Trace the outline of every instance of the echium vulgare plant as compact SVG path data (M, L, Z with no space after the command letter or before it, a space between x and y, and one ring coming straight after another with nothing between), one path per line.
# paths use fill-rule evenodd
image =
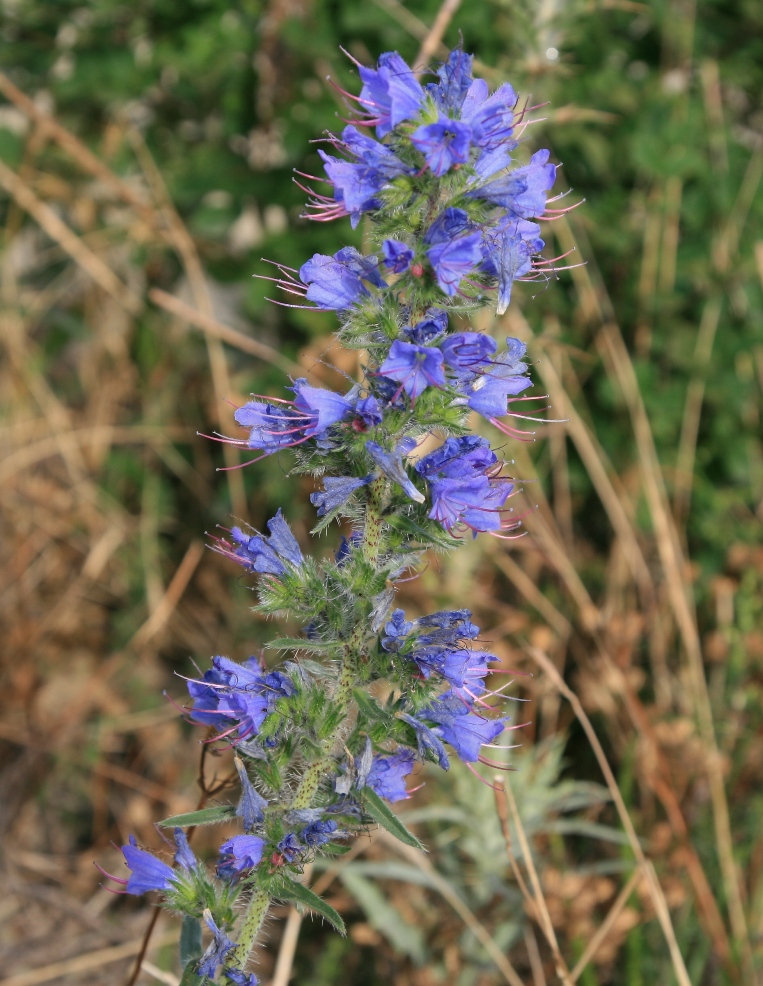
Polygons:
M131 841L122 851L131 876L121 881L127 893L160 892L164 905L184 916L184 983L257 983L246 965L272 902L295 900L343 928L341 917L299 880L306 864L320 854L339 855L368 824L381 824L408 844L419 844L387 805L408 797L406 781L417 763L432 761L447 771L453 758L499 766L483 753L510 727L486 681L497 658L479 645L479 629L464 608L409 619L395 604L396 584L419 565L427 548L447 549L480 532L507 538L518 522L508 504L516 486L488 441L468 431L474 411L506 436L521 437L508 421L510 405L531 385L522 342L509 338L504 349L481 331L457 331L450 318L490 306L506 310L514 281L548 279L556 261L541 259L540 220L562 211L546 209L556 169L543 149L519 167L513 158L527 119L510 84L491 93L483 80L471 78L472 57L458 48L424 85L396 52L382 55L376 68L358 67L362 88L354 100L356 120L325 140L330 151L320 150L331 195L309 193L308 213L317 221L349 216L354 227L366 213L374 255L347 246L332 256L316 254L297 270L281 266L272 281L302 304L338 313L340 343L365 352L362 381L341 394L294 379L290 398L254 397L233 415L248 437L220 439L258 453L252 461L293 448L294 472L321 477L322 488L310 497L319 517L313 535L342 518L349 534L329 559L305 556L280 508L263 533L234 527L214 548L258 577L258 612L293 619L303 626L302 636L273 640L269 646L296 656L270 671L256 657L242 663L218 655L203 676L189 681L188 717L233 748L240 782L239 802L165 820L175 839L174 867ZM238 819L242 830L221 845L213 875L190 850L183 827ZM201 922L213 933L202 955Z

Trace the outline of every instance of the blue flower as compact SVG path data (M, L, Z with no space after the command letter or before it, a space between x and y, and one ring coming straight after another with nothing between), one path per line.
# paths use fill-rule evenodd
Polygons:
M415 619L416 628L426 628L428 633L418 638L427 642L452 643L461 639L473 639L479 635L479 627L471 622L472 612L467 609L441 611Z
M380 375L399 382L407 394L414 400L429 386L444 387L446 382L443 367L443 354L436 348L421 346L396 340L391 345L388 356L376 372Z
M239 969L231 968L227 968L223 973L227 980L237 986L258 986L259 981L255 974L251 973L247 973Z
M205 922L214 935L213 939L201 959L198 966L198 974L202 977L207 976L214 979L217 967L223 963L228 952L236 947L236 943L229 939L225 933L217 926L210 911L208 909L203 912Z
M375 442L370 441L366 442L366 449L373 460L385 476L400 485L407 495L416 502L421 503L425 502L425 497L413 484L405 470L402 460L402 456L408 454L415 445L415 440L405 439L398 444L393 452L389 452Z
M472 381L461 388L466 397L465 402L469 408L477 412L496 425L496 419L507 414L509 396L515 396L531 386L532 382L528 375L528 367L522 360L526 350L525 345L518 340L508 337L507 342L507 350L498 355L485 370Z
M513 282L530 274L533 270L533 257L543 249L545 243L538 235L540 228L536 223L521 219L510 219L483 233L483 260L482 269L498 278L497 314L501 314L507 309L510 302Z
M338 828L337 822L332 819L324 820L319 819L311 823L302 830L301 837L305 844L309 846L319 846L327 843L331 841Z
M248 571L279 576L286 573L288 563L298 568L304 562L300 548L279 508L276 515L268 521L269 537L258 534L247 535L238 527L231 528L231 537L235 544L235 548L223 539L217 540L213 549L239 563Z
M450 52L448 60L440 66L437 72L439 83L431 83L426 86L427 90L440 108L450 111L460 111L472 83L471 75L473 56L464 52L460 47Z
M514 111L517 101L517 95L512 86L506 83L489 96L487 84L482 80L474 80L468 91L462 107L461 118L470 125L474 143L485 151L493 151L500 147L507 153L517 147L517 141L512 139L514 120Z
M404 243L400 241L392 239L384 239L382 246L384 258L384 262L391 272L397 274L403 273L409 268L414 256L413 250Z
M173 834L176 845L176 852L174 858L175 863L184 870L189 871L196 869L199 866L198 861L190 847L187 837L181 828L177 827L173 830Z
M218 877L232 882L242 873L257 866L261 860L266 840L252 835L238 835L223 843L220 849L220 861L217 868Z
M466 332L453 334L449 336L439 344L439 349L443 354L446 364L459 375L476 373L496 351L497 343L491 337L479 332Z
M423 154L430 169L435 176L440 177L457 164L465 164L469 159L472 131L468 125L441 115L437 122L419 127L411 137L411 142Z
M131 872L124 891L129 894L139 895L152 890L165 891L171 888L178 876L171 867L152 854L139 848L134 837L130 836L129 843L121 848L126 863Z
M353 228L357 226L362 212L378 208L382 204L376 196L390 180L411 170L386 146L361 133L353 126L347 126L343 132L340 140L335 141L337 147L358 157L357 163L335 158L322 151L318 152L324 162L324 168L334 187L334 199L340 203L345 213L350 215ZM316 199L310 205L317 213L313 218L335 218L341 213Z
M437 724L436 732L453 747L460 759L470 763L479 760L482 745L490 743L505 730L505 719L488 719L470 711L469 705L459 696L451 692L447 692L421 711L419 715Z
M431 244L450 242L457 237L473 228L466 211L458 208L449 207L440 214L429 227L424 237L425 242Z
M354 492L372 481L372 475L360 479L352 477L323 477L324 491L310 494L310 501L317 509L318 516L322 517L336 509L347 501Z
M377 69L371 69L361 65L359 71L363 86L358 100L368 115L367 125L375 125L378 137L383 137L399 124L417 115L424 97L423 89L409 67L397 52L386 52L379 57Z
M304 436L308 438L323 435L330 426L340 421L351 412L352 408L346 398L341 395L329 390L308 385L305 378L298 378L292 388L295 394L294 406L296 410L304 415L307 422L303 429Z
M250 448L261 449L268 455L294 445L304 440L303 429L304 417L292 407L285 403L279 407L263 401L255 400L247 403L235 411L234 418L239 425L250 430L250 436L246 444Z
M353 422L353 427L357 430L364 430L359 427L361 423L367 428L380 424L383 419L383 415L381 407L377 399L373 395L369 395L357 401L354 408L356 418Z
M239 425L251 431L246 443L249 448L260 449L267 455L314 438L320 441L327 438L327 430L350 414L353 410L352 405L346 397L329 390L308 385L305 378L298 378L292 387L295 397L293 401L279 401L278 406L263 400L251 400L235 411L234 418ZM231 439L231 444L243 444Z
M264 819L264 810L269 802L258 793L252 784L242 760L235 756L234 762L241 784L241 796L236 809L236 815L242 819L245 832L249 832L257 825L262 823Z
M434 270L438 285L446 295L453 296L458 292L459 286L464 277L477 266L481 258L481 237L478 232L451 241L438 243L430 247L427 253L430 262Z
M287 862L292 863L303 853L304 847L299 840L295 833L288 833L276 846L277 850Z
M477 477L472 479L443 479L433 481L431 489L433 507L429 514L430 518L438 521L446 530L451 531L459 525L464 524L475 533L500 530L502 526L500 511L513 490L513 484L505 480L492 482L485 477Z
M514 487L512 482L498 478L495 474L496 457L484 440L471 435L464 438L449 438L440 449L419 460L415 469L430 482L432 505L429 517L438 521L448 532L463 524L474 532L497 531L504 527L500 512Z
M201 723L218 727L226 735L237 730L239 741L256 734L278 698L291 696L297 691L288 676L278 672L271 672L265 675L255 660L243 665L217 655L213 660L213 667L206 672L200 681L194 680L188 681L188 690L195 703L189 713L190 718Z
M384 632L381 639L381 643L384 650L390 652L394 652L398 651L403 641L410 633L415 623L406 621L404 610L400 609L395 609L391 615L390 619L384 627Z
M300 280L307 286L306 298L322 310L345 311L370 294L363 281L368 281L376 287L384 287L385 283L381 277L373 260L363 257L353 247L345 247L333 256L316 254L299 269Z
M414 729L417 741L419 754L422 760L427 759L427 754L431 752L435 757L440 767L445 770L449 770L449 759L442 742L433 730L417 718L406 713L400 713L398 717Z
M547 163L551 152L545 148L534 153L529 164L516 169L504 177L491 181L469 194L494 203L504 208L515 216L526 219L543 216L546 206L546 193L554 184L556 172L556 165Z
M498 461L487 440L477 435L469 435L456 438L451 436L437 449L420 459L415 468L420 475L429 480L440 477L457 478L468 478L482 474Z
M426 311L426 318L412 326L403 327L403 332L412 342L418 345L426 345L447 331L448 325L448 317L446 312L440 309L431 308Z
M412 772L415 762L415 753L411 750L401 747L392 754L374 757L371 767L366 779L366 786L371 788L377 795L391 802L399 801L409 797L404 780Z

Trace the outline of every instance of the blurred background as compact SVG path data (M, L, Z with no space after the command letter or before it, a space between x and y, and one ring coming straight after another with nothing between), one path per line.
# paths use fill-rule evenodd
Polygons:
M357 92L356 71L339 46L367 65L392 48L416 65L434 63L461 37L491 85L508 80L539 109L524 151L549 146L577 210L545 228L548 257L576 248L570 262L586 261L547 285L520 285L504 319L479 319L482 330L526 339L537 385L558 424L536 425L534 440L505 449L525 487L527 537L507 542L482 537L407 585L402 602L411 613L467 604L505 666L526 673L510 689L518 732L504 799L459 765L446 777L425 771L426 786L400 809L431 852L425 857L375 838L360 841L340 867L312 874L350 928L344 940L315 920L272 921L258 973L264 982L407 986L753 984L763 964L763 454L760 412L763 383L763 8L753 0L497 0L439 5L438 0L2 0L0 32L0 408L0 618L3 628L0 740L0 968L6 985L177 983L177 923L161 916L137 980L131 976L152 911L150 901L106 893L92 861L120 874L119 846L132 831L143 845L160 847L155 820L197 805L200 738L164 696L183 702L183 676L218 652L240 660L258 652L275 630L249 612L253 582L204 547L204 533L237 517L259 527L283 504L304 546L313 520L309 480L288 477L287 454L238 472L214 472L237 461L196 431L235 434L231 408L253 392L281 395L286 372L331 386L357 359L332 347L334 316L269 305L262 256L297 267L314 252L362 244L363 228L305 223L292 169L316 173L315 137L342 126L343 103L326 78ZM208 790L229 774L227 758L209 756L202 770ZM214 847L203 829L194 844L202 855Z

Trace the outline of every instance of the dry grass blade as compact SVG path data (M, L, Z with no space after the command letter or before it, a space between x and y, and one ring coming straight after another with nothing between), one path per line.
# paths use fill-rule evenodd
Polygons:
M591 723L575 693L568 687L547 655L535 647L528 647L527 652L543 669L558 689L568 700L590 743L605 779L630 845L638 862L645 870L649 866L616 780L600 742ZM670 951L674 971L680 986L692 986L683 958L678 947L668 908L660 885L652 869L653 878L648 879L651 896L665 937Z
M275 967L270 986L287 986L291 976L303 916L293 905L289 910L283 931ZM308 864L305 868L301 882L309 887L312 872L312 864Z
M594 958L600 946L604 941L643 875L643 871L640 866L636 868L610 909L606 917L587 944L583 953L571 972L570 977L572 983L577 982L590 961Z
M149 291L148 296L153 303L211 336L221 340L238 349L273 365L290 375L303 375L304 369L281 354L276 349L222 323L213 317L188 305L175 296L156 288Z
M89 972L137 955L143 946L143 938L122 944L96 950L82 955L52 963L43 967L14 975L0 981L0 986L35 986L66 976ZM157 937L152 944L153 949L178 942L180 935L179 929L175 929Z
M154 218L154 212L129 185L120 179L83 143L53 118L42 110L24 93L16 87L4 73L0 71L0 92L21 111L35 122L42 133L48 135L70 154L83 170L102 181L116 193L119 198L133 206L145 217Z
M143 307L143 301L128 288L101 259L86 246L56 214L52 209L39 199L21 179L0 160L0 184L13 198L21 208L28 212L46 233L105 291L133 315L139 313Z
M148 961L143 961L141 965L141 970L157 981L170 986L180 986L180 979L172 973L166 972L160 969Z
M600 333L602 344L629 406L638 447L644 488L655 530L657 546L665 574L666 590L671 603L687 655L693 701L706 751L705 757L712 798L717 847L734 934L748 957L747 963L748 971L752 970L747 924L733 849L733 839L721 757L716 738L712 709L703 662L699 635L689 589L684 578L686 566L667 501L667 496L651 429L631 361L618 328L610 322Z
M524 939L533 978L533 986L547 986L547 982L545 976L539 949L534 933L530 925L526 925L524 932Z
M455 14L461 4L461 0L444 0L428 33L424 39L413 63L414 66L426 66L429 61L442 47L443 36Z
M163 178L140 132L135 127L128 127L126 132L149 185L159 205L159 211L165 218L168 228L168 237L181 258L196 307L203 314L214 320L214 310L204 270L194 241L174 206ZM225 354L219 338L206 333L205 338L211 375L216 398L218 425L224 430L225 422L222 415L223 404L231 395L231 385ZM223 443L222 452L228 469L226 476L234 514L241 516L246 515L246 500L243 478L238 470L234 468L237 464L236 451L230 446Z
M502 571L515 587L549 624L561 638L567 639L573 627L565 616L547 599L530 578L510 555L496 550L493 555L493 563Z
M465 924L483 946L493 962L511 986L524 986L514 967L495 942L487 930L451 886L435 869L423 853L416 849L405 845L386 832L380 830L378 838L407 860L427 874L433 884L441 895L459 916Z
M132 639L131 645L137 648L144 646L166 625L187 587L204 553L204 544L200 541L194 539L189 546L166 591L159 601L157 607L146 622L141 626Z
M694 355L695 373L688 385L676 463L673 497L673 507L677 525L682 525L689 511L694 473L694 465L701 413L705 390L705 375L710 363L715 338L721 315L722 301L719 296L708 301L704 308L697 336Z
M651 600L655 592L651 575L634 530L632 522L616 490L606 465L604 455L569 398L550 358L539 362L540 373L554 404L565 417L565 426L581 457L617 536L622 543L624 555L644 600Z
M136 426L118 427L103 425L56 433L52 436L30 444L10 454L0 466L0 484L6 483L15 475L32 465L52 456L92 445L99 444L106 440L112 443L137 444L150 444L167 442L190 437L187 429L177 428Z
M551 918L526 834L509 780L499 776L495 785L497 797L504 796L515 826L522 853L522 857L528 872L533 889L532 899L540 924L553 955L557 974L564 986L572 986L567 966L561 954ZM510 847L507 841L507 852Z

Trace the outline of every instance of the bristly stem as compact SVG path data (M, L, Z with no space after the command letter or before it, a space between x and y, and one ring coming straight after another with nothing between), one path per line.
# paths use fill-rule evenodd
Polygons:
M263 889L255 889L244 916L238 938L238 945L232 952L226 967L244 970L270 906L271 898L268 892Z
M382 477L373 481L369 487L365 516L364 534L362 547L369 562L377 564L382 544L383 518L382 519L383 500L386 482Z

